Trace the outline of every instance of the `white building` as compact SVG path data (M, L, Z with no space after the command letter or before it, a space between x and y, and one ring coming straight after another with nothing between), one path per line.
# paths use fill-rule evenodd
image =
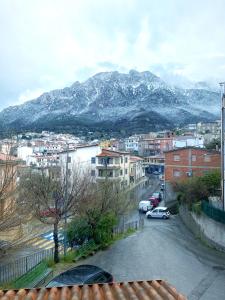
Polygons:
M145 177L145 170L144 163L144 159L136 156L131 156L130 159L130 183L135 183L139 181L141 179Z
M60 153L59 154L59 163L61 167L62 171L65 175L67 157L68 159L68 169L69 174L70 174L78 168L80 172L80 170L94 169L95 168L95 164L94 163L94 167L92 167L93 163L93 161L95 162L95 158L101 151L101 149L99 145L87 145L83 146L79 146L72 150L64 151Z
M59 158L58 154L45 155L41 154L35 154L28 156L26 161L26 165L35 167L40 168L54 167L59 165Z
M140 136L136 135L132 136L129 136L131 137L125 139L125 151L132 152L138 152L139 150L139 146Z
M33 155L33 149L32 147L24 146L19 146L17 150L17 154L18 158L22 159L22 160L26 161L26 163L27 165L28 157Z
M178 136L173 139L173 147L174 149L188 147L194 147L203 148L204 146L204 142L203 138L199 137L189 136Z

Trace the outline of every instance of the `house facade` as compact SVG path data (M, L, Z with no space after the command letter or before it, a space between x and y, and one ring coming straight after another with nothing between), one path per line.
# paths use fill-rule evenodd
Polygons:
M187 147L185 148L177 149L165 152L165 182L171 182L179 180L184 180L190 177L198 176L202 176L210 171L216 170L220 170L220 152L214 151L209 151L205 149L198 148L192 147Z
M107 180L111 180L113 182L119 182L121 188L126 187L130 185L130 176L129 172L130 164L130 154L126 152L122 152L103 149L101 153L97 155L95 161L93 159L93 165L95 162L95 170L96 171L92 170L92 176L95 176L95 178L97 182L101 182L105 180L107 177Z
M143 162L144 162L144 159L136 156L131 156L130 159L130 166L129 170L130 176L130 183L134 183L134 184L141 180L141 179L145 177L145 170Z
M59 165L61 168L63 173L65 174L65 171L68 166L68 173L70 174L79 167L79 171L83 170L84 171L89 169L90 171L95 170L95 163L93 163L95 160L96 155L100 154L101 153L101 149L99 145L86 145L82 146L78 146L74 149L68 150L69 151L64 151L58 154L59 156Z

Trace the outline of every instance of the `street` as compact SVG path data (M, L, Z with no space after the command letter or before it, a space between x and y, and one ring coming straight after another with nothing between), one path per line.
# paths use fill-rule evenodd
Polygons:
M159 181L156 177L152 177L150 183L135 188L130 194L131 203L132 203L130 211L121 218L124 223L136 220L141 216L145 221L144 229L138 231L124 239L118 241L105 251L101 251L88 259L80 261L78 264L93 264L101 267L112 274L115 281L123 281L161 279L166 280L174 286L191 300L210 300L225 299L225 253L221 253L202 244L184 225L178 215L172 215L169 220L147 219L144 214L139 214L137 207L140 200L147 199L154 191L159 190ZM160 205L164 205L163 200ZM49 234L44 238L49 238Z
M142 215L145 219L145 224L144 229L124 239L117 242L107 250L99 252L94 256L82 261L80 264L93 264L101 267L112 274L115 281L123 281L155 279L165 279L173 285L191 300L212 300L225 299L225 253L219 252L204 245L197 239L193 235L184 225L178 216L173 216L168 220L147 219ZM139 193L144 197L153 189L157 188L157 180L152 187L144 189L140 189ZM137 219L139 214L136 209L126 216L126 222L132 220Z
M156 219L145 220L145 225L144 229L124 239L117 242L107 250L98 253L94 256L87 259L81 262L83 264L93 264L101 267L109 272L113 275L115 281L123 281L151 279L163 279L167 280L190 299L201 299L208 300L225 299L225 254L216 251L205 246L190 233L183 224L178 216L173 216L168 220L154 220Z

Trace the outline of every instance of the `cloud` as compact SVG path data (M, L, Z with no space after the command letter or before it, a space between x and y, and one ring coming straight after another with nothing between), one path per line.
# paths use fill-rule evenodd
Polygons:
M225 25L223 0L190 1L178 0L165 1L131 0L75 0L35 0L31 1L27 0L1 0L0 5L1 34L0 57L0 66L1 70L0 79L0 109L14 103L20 103L35 95L37 91L46 91L67 86L78 80L82 81L98 72L114 70L125 72L131 69L157 71L158 75L167 73L176 76L186 77L190 80L223 80L225 76L225 58L224 54L225 40L224 30Z

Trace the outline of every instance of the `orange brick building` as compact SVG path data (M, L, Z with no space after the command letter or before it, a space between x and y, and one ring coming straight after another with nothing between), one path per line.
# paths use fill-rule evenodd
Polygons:
M216 151L210 151L202 148L186 147L165 152L165 181L168 182L174 182L174 181L187 179L189 177L197 176L201 176L210 171L216 170L220 170L221 163L220 152Z

